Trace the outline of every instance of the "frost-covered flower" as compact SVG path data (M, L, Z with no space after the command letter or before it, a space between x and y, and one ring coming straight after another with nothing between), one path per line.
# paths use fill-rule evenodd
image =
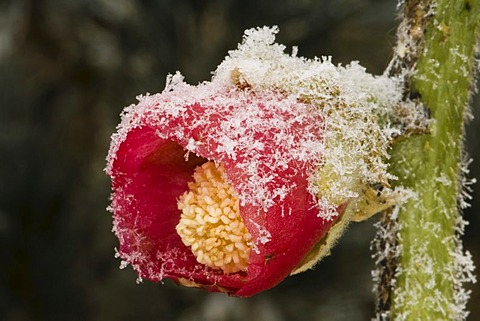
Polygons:
M170 278L183 285L225 292L238 296L249 296L272 287L289 275L304 271L328 253L331 246L351 220L363 219L393 203L395 194L388 187L388 180L395 178L388 174L385 160L388 156L389 140L396 129L390 126L391 109L402 96L395 81L385 77L373 77L355 62L346 67L334 66L328 58L310 60L283 53L286 47L274 43L277 27L246 30L243 43L219 65L211 81L194 86L187 85L180 74L168 77L166 88L161 94L141 96L138 104L126 108L117 132L112 138L106 171L111 176L113 188L111 209L114 220L114 231L121 242L116 254L122 258L122 266L130 264L140 277L155 281Z
M128 108L111 148L109 173L113 182L112 207L114 215L114 229L120 241L118 255L138 272L140 277L156 281L168 277L183 285L203 287L212 291L222 291L241 296L249 296L274 286L295 270L307 254L325 235L338 216L329 209L322 208L316 196L309 192L309 178L314 172L323 152L323 120L319 112L311 105L299 102L296 98L277 92L255 92L234 87L224 88L207 83L194 87L182 83L176 76L172 81L177 83L161 94L142 97L138 105Z

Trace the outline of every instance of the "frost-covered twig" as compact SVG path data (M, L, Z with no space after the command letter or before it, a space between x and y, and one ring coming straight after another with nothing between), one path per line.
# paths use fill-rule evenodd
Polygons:
M468 106L471 97L477 64L475 58L480 28L480 0L455 1L443 0L407 0L403 7L403 20L399 28L396 55L388 72L402 75L405 80L405 99L411 104L422 106L431 119L427 130L421 133L412 133L395 143L391 153L391 172L399 178L394 184L410 189L416 195L400 205L379 223L379 233L374 247L377 251L377 269L373 274L378 283L377 288L378 299L377 320L465 320L468 314L465 308L470 293L463 288L464 282L475 282L470 254L463 250L460 238L465 224L460 211L465 205L465 163L462 159L463 149L464 122L470 115Z

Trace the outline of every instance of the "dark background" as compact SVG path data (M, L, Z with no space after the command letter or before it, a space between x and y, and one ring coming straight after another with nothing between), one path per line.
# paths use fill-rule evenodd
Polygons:
M111 232L111 216L107 211L110 183L103 171L108 146L123 107L135 102L135 95L147 92L155 93L163 90L166 75L179 69L191 84L210 79L210 73L241 40L243 30L255 26L280 25L278 41L288 46L299 45L299 54L307 57L332 55L335 64L358 60L372 73L382 73L390 58L397 23L394 0L268 0L264 1L202 0L3 0L0 4L0 321L37 320L289 320L366 321L373 317L374 303L370 273L373 267L369 244L375 233L374 220L352 226L333 251L316 269L288 279L276 288L249 299L239 299L176 286L169 281L164 284L135 283L136 276L130 268L119 270L119 260L113 257L117 240ZM470 223L466 233L465 244L480 267L480 188L476 188L472 207L464 212ZM470 166L473 176L479 177L479 121L468 126L467 148L477 161ZM480 288L478 284L469 305L472 312L470 320L480 320ZM474 105L478 114L478 100Z

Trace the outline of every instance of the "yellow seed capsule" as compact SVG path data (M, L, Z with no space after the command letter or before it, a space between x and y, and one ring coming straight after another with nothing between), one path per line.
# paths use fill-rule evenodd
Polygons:
M189 190L180 197L178 203L178 208L182 213L176 230L185 245L189 247L199 263L204 264L214 269L220 269L226 274L238 272L246 269L248 265L249 255L253 244L251 236L244 224L239 213L239 202L235 190L226 180L223 166L216 167L214 163L209 161L196 168L193 177L194 181L188 183Z

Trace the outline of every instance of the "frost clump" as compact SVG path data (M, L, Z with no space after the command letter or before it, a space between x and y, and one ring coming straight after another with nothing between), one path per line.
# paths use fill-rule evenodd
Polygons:
M396 197L394 192L389 187L389 181L396 178L387 172L388 151L392 138L400 134L400 129L392 125L395 113L401 99L401 80L385 76L373 76L357 63L353 62L346 66L335 66L329 57L309 59L297 56L297 47L292 48L292 54L285 53L286 46L275 43L275 34L279 31L278 27L251 28L245 32L243 40L236 50L231 51L215 72L212 82L258 91L273 90L295 96L298 101L316 106L324 119L324 147L323 158L318 160L317 171L310 176L310 191L318 195L323 208L332 209L346 202L350 203L349 207L355 219L360 220L391 205ZM327 216L334 211L323 211Z

